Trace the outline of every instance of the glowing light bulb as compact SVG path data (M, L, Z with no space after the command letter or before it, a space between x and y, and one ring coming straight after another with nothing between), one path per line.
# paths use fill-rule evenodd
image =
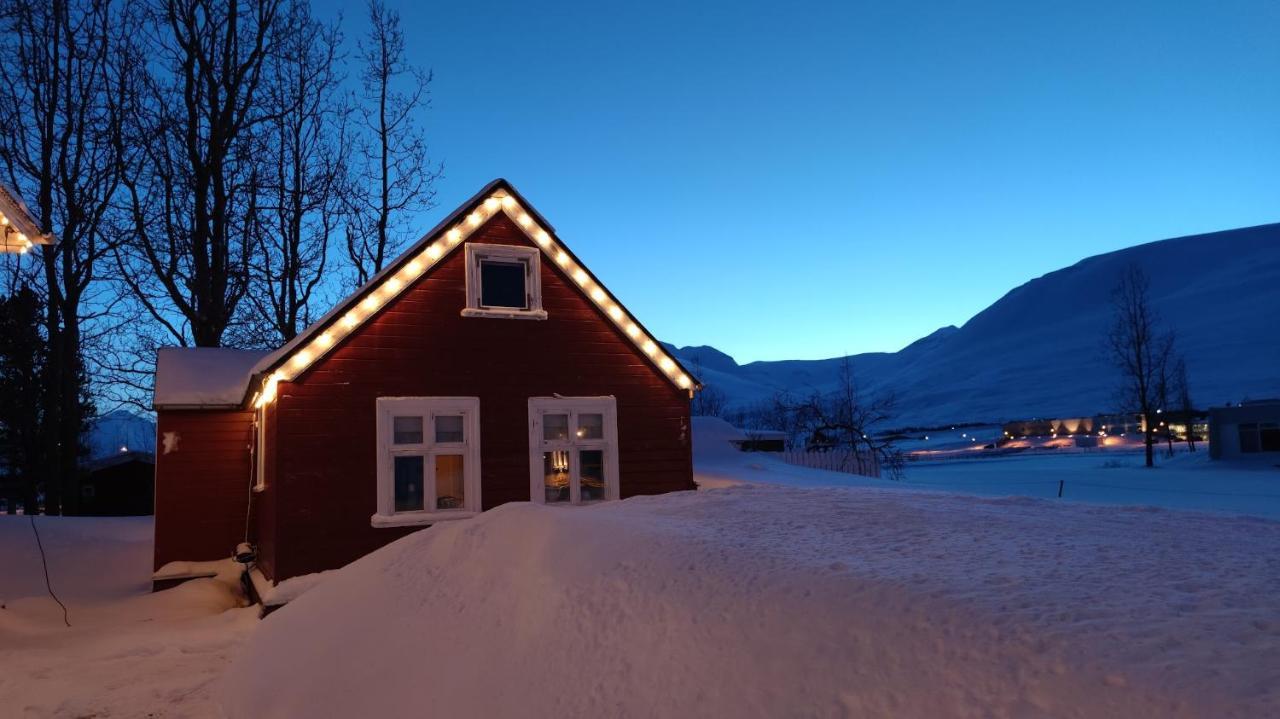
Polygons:
M616 321L621 320L623 315L622 310L616 305L611 305L608 310L610 317Z
M535 238L537 242L541 245L545 247L549 245L551 240L550 235L544 230L540 229L537 233Z
M349 329L354 329L358 323L358 318L354 312L348 312L342 319L342 324Z
M416 275L420 273L422 269L422 264L419 260L415 259L409 262L406 266L406 272L411 275Z
M592 289L591 294L591 298L597 302L602 302L605 300L606 296L602 289L598 287Z
M379 303L375 294L371 293L363 300L361 304L364 309L371 312L377 309Z
M438 259L442 256L443 252L442 248L437 244L433 244L428 247L426 251L427 256L433 261Z
M447 236L448 241L455 244L462 239L462 232L457 226L448 231Z
M479 212L473 212L468 216L467 220L469 224L473 227L480 225L483 219Z
M518 216L517 221L522 227L527 228L532 225L532 218L526 213L522 213Z
M657 348L656 344L651 340L646 340L642 348L644 352L648 355L652 355L656 352Z
M669 357L663 356L660 361L659 364L662 369L667 372L670 372L675 369L675 362Z
M677 379L677 384L682 388L686 389L690 387L692 383L690 379L687 375L681 374Z
M309 351L305 350L301 350L293 357L293 364L298 368L304 367L311 361L311 355Z
M626 331L629 336L633 338L637 338L640 334L640 328L635 323L631 323L627 326Z
M399 278L393 276L386 281L386 286L389 292L393 293L398 291L402 287L403 283Z
M317 345L322 348L326 348L332 345L334 341L334 337L331 332L326 331L319 335L316 341Z
M570 259L568 255L562 250L560 250L557 255L556 258L557 263L563 267L569 263Z
M496 211L500 206L500 201L494 197L489 197L484 202L484 206L485 210L492 213Z
M574 280L580 285L585 284L589 278L585 271L579 268L573 272Z
M506 195L501 198L501 203L504 208L509 209L513 209L517 204L513 197Z
M6 215L0 214L0 226L5 226L9 225L9 220Z

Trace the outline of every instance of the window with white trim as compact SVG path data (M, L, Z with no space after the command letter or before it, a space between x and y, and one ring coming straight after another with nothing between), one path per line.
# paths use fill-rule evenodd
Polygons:
M530 433L530 464L531 498L534 502L565 504L582 504L619 498L618 448L616 414L616 400L612 397L539 397L529 399Z
M535 319L546 319L547 314L542 308L540 280L540 253L538 248L474 243L467 243L466 248L466 272L467 306L462 312L463 316Z
M469 517L480 511L479 399L474 397L388 397L377 399L378 507L371 521L374 526L402 526Z

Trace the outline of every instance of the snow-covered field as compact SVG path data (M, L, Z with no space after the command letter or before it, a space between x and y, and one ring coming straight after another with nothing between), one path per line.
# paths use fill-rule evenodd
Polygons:
M48 598L26 519L0 516L0 696L5 716L179 717L448 716L1138 716L1280 716L1280 524L1275 519L1280 472L1268 467L1234 469L1183 456L1154 471L1111 464L1115 456L1047 455L1003 460L912 464L903 483L790 467L767 455L737 453L723 442L714 423L694 422L698 491L575 509L516 504L411 535L336 573L261 623L239 603L231 576L193 582L169 593L145 594L151 546L147 519L40 519L54 581L71 608L71 630ZM999 495L1056 496L1057 479L1066 479L1064 500Z
M217 717L221 715L211 693L212 681L223 672L235 650L257 626L255 609L242 608L233 574L190 582L170 592L150 594L152 519L35 517L48 558L53 589L67 606L71 628L64 626L61 608L47 596L39 555L28 517L0 516L0 631L0 717L132 718L137 717Z

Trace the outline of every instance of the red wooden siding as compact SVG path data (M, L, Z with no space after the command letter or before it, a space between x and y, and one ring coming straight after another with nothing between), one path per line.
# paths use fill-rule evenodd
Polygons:
M155 569L170 561L223 559L229 557L245 534L246 509L251 479L250 444L252 440L252 411L197 411L161 410L157 413L157 446L155 486ZM172 433L176 438L176 449L165 452L166 435Z
M460 317L465 304L465 253L459 248L293 383L280 383L272 424L275 476L267 476L272 499L263 504L275 517L259 519L260 532L273 534L270 578L277 580L340 566L415 529L374 529L369 522L376 509L375 405L379 396L475 396L480 398L482 503L485 510L506 502L529 500L528 397L615 395L618 413L620 488L623 497L693 488L687 392L674 387L547 257L541 258L542 303L550 318L544 321ZM528 239L501 213L468 241L532 246Z

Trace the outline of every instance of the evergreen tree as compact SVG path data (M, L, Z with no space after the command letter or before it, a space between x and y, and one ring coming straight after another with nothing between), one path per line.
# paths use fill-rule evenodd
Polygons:
M0 458L4 472L12 482L21 488L21 499L29 512L36 512L36 495L46 480L44 459L45 449L41 431L44 420L46 385L42 380L49 355L48 343L42 332L43 304L37 294L24 285L10 296L0 298Z

